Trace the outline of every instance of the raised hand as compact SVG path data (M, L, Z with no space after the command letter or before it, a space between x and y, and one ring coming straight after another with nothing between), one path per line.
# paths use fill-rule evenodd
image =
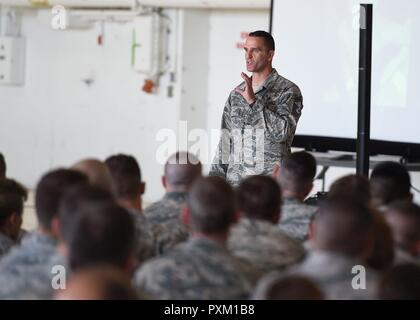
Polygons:
M254 103L256 100L255 94L252 87L252 78L248 76L244 73L241 73L241 77L244 79L245 83L245 89L243 90L239 89L241 88L236 88L235 91L243 96L247 103L250 104Z

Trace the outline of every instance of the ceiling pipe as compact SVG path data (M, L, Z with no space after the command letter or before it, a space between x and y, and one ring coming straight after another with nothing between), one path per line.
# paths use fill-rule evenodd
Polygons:
M148 6L166 8L191 8L214 9L269 9L271 4L271 0L138 0L139 4L143 6Z

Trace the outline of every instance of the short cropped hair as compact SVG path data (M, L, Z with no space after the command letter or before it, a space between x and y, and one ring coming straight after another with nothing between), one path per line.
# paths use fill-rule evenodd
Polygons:
M273 217L279 214L281 203L281 189L277 182L269 176L256 175L246 178L240 185L237 191L237 207L246 217L264 220L272 220Z
M279 182L282 188L286 190L291 191L295 193L300 193L305 186L309 183L312 183L316 173L316 161L314 157L309 153L304 151L298 151L300 152L295 152L285 157L285 158L281 164L281 169L279 178Z
M232 221L235 209L234 202L234 193L232 188L222 177L212 176L197 179L193 184L187 198L187 205L189 209L191 217L192 230L201 232L210 233L227 232Z
M396 162L386 161L375 166L371 174L370 178L371 192L373 200L375 201L377 205L386 205L396 200L401 199L408 198L410 195L411 182L409 174L406 168L402 165Z
M38 221L41 226L47 230L51 230L51 223L54 217L58 217L58 210L59 204L64 193L72 187L79 184L88 183L88 177L79 171L68 169L58 169L48 173L43 176L36 187L35 204Z
M138 195L142 180L140 167L137 161L133 156L122 154L119 154L108 157L105 161L105 165L106 164L110 172L112 179L113 190L115 195L120 198L129 198Z
M260 37L264 39L265 45L268 50L275 50L275 43L274 39L271 34L265 31L257 30L259 31L256 31L249 33L249 37Z
M120 268L124 268L130 256L135 253L135 230L134 221L127 210L111 202L105 202L83 206L79 211L76 226L71 230L72 234L69 238L70 264L71 270L76 270L87 267L106 264Z

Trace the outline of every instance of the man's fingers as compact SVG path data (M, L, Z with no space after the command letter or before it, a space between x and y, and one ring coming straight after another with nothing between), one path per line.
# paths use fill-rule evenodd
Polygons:
M236 88L235 91L236 92L242 95L244 94L244 90L240 89L241 88Z
M241 73L241 76L245 81L247 85L252 85L252 79L245 74L246 73Z

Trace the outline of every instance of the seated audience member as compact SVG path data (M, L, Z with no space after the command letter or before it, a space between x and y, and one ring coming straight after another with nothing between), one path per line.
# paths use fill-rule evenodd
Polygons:
M4 179L5 177L6 179L6 171L7 167L6 164L5 159L2 153L0 153L0 180Z
M370 176L370 185L373 205L382 211L384 211L391 202L398 200L412 200L412 195L410 191L411 186L411 182L409 174L406 168L401 164L394 162L384 162L375 166Z
M156 254L155 243L155 236L153 230L153 226L145 217L143 213L142 202L142 195L145 190L145 184L142 180L140 167L136 159L132 156L121 154L117 154L106 159L105 163L108 168L112 178L113 191L118 203L130 212L135 222L138 254L138 259L142 262Z
M394 267L386 273L380 282L378 292L378 298L382 300L420 300L420 267L418 264L410 263L404 263Z
M234 256L243 260L252 265L254 269L263 274L271 271L284 269L286 267L296 263L303 259L305 255L305 251L301 244L296 240L287 235L284 231L278 228L278 222L280 218L281 200L281 190L278 184L271 177L263 176L252 176L245 179L240 185L237 191L237 205L240 215L239 222L231 228L230 235L228 242L228 247Z
M50 172L42 177L36 188L35 203L38 226L37 230L25 237L22 241L21 245L11 250L0 262L0 299L46 299L50 297L50 288L45 292L45 283L50 281L50 277L43 278L50 270L50 265L49 261L56 249L57 239L59 234L58 227L58 207L63 194L73 186L88 182L85 175L77 171L64 169L59 169Z
M14 245L19 243L22 230L21 227L23 219L23 214L24 202L27 198L27 192L25 188L14 180L5 178L0 181L0 258L6 254Z
M198 178L192 185L187 200L187 206L183 212L183 219L190 225L192 232L190 239L162 257L153 259L143 265L136 273L134 282L137 288L157 299L206 299L210 300L237 299L244 299L248 297L251 287L245 275L242 271L241 263L229 253L226 247L229 229L235 218L234 193L231 187L224 179L217 177Z
M76 223L67 230L62 233L68 236L69 264L72 272L87 268L104 265L109 265L115 267L131 276L137 266L135 248L136 244L134 223L132 218L127 210L112 202L107 201L99 203L82 205L78 210Z
M272 273L261 279L254 292L253 300L324 300L325 296L317 285L312 281L307 278L301 276L291 275L289 276L276 273Z
M152 222L155 226L159 224L160 228L157 234L158 238L157 243L159 253L164 253L171 249L180 242L186 241L189 235L188 228L182 222L180 218L181 214L181 208L185 203L188 193L189 188L193 181L202 176L202 166L198 159L192 154L185 152L177 152L168 158L164 168L164 176L162 176L162 183L166 192L163 198L159 201L154 203L147 208L144 213L148 220Z
M81 210L84 206L98 204L105 202L113 202L114 199L111 193L101 188L93 186L89 184L82 184L73 187L64 194L60 202L58 212L59 235L59 239L56 253L50 260L51 265L61 265L65 266L67 270L67 274L70 274L70 270L68 267L68 262L70 237L72 236L74 227L78 221Z
M327 200L321 207L320 211L316 216L312 227L311 240L313 249L303 263L295 269L295 273L308 277L316 283L326 295L326 299L373 299L376 288L376 272L365 266L364 261L370 254L373 246L373 238L372 231L374 227L374 218L368 207L358 202L351 201L346 199ZM356 266L361 266L361 270L352 269Z
M281 186L282 190L283 203L282 208L282 214L279 225L281 229L294 238L302 242L307 240L310 222L318 208L315 206L308 205L303 202L313 188L313 182L316 172L316 160L312 155L303 151L293 153L284 159L280 167L276 167L273 173L274 176Z
M65 289L57 291L56 295L56 299L61 300L138 300L140 297L135 291L131 284L130 278L124 273L116 268L105 266L96 266L92 268L83 269L75 273L71 278Z
M374 237L373 244L373 248L370 255L366 259L367 265L378 271L382 271L391 267L394 262L394 245L391 230L388 224L385 220L382 213L371 205L370 186L369 181L365 176L359 175L348 175L336 180L331 186L327 197L329 200L346 198L354 202L359 202L369 207L374 219L374 224L373 233Z
M420 206L417 205L408 200L392 202L387 208L385 213L385 217L391 227L396 249L396 263L409 262L420 262Z
M95 159L85 159L79 161L71 167L73 169L81 172L87 176L90 184L97 187L101 188L109 192L112 192L112 179L109 171L105 163L99 160Z

